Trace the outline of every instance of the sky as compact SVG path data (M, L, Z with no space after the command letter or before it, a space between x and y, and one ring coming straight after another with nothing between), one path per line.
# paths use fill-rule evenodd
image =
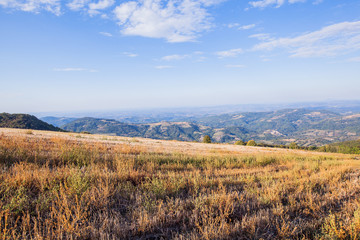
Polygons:
M258 104L360 99L360 0L129 0L0 0L0 112L23 112L82 111L209 106L232 104Z

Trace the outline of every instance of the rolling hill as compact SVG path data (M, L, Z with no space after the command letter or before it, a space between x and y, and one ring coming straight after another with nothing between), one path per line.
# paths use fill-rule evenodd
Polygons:
M132 137L141 137L170 140L195 141L201 141L204 135L210 135L213 140L217 142L233 142L239 140L247 141L252 139L266 143L273 144L286 144L296 141L299 145L306 146L314 145L319 146L330 143L354 140L360 138L360 114L355 114L345 115L326 110L296 109L287 109L278 111L264 112L255 112L231 114L225 114L196 118L191 122L178 122L138 123L126 123L115 120L96 118L85 118L77 119L60 127L69 131L80 132L85 131L94 133Z
M26 114L17 114L1 113L0 116L0 127L3 128L12 128L31 129L38 130L57 131L63 131L62 129L54 126L38 119L35 116Z

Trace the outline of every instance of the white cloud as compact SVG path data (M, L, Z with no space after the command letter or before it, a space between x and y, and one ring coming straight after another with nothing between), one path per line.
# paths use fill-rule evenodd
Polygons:
M155 66L156 69L161 69L159 70L164 69L168 69L175 68L173 66L165 65L161 65L159 66Z
M100 0L96 3L90 3L88 6L89 10L88 11L90 15L95 15L100 13L99 9L100 10L103 10L112 6L116 2L113 0Z
M230 28L237 28L239 30L248 30L253 28L256 27L256 24L241 25L238 23L230 23L232 24L228 24L227 27Z
M220 51L215 54L219 56L218 57L222 58L229 57L235 57L240 54L244 52L241 48L237 48L239 49L233 49L225 51Z
M253 7L262 8L263 8L271 6L275 6L276 8L280 7L287 2L291 4L301 2L306 2L306 0L260 0L258 1L252 1L248 3Z
M320 57L342 55L360 50L360 21L353 22L344 22L331 25L314 32L306 33L296 37L282 38L272 39L266 40L262 43L258 44L253 47L253 50L272 50L278 48L283 48L289 51L292 57Z
M73 1L67 4L66 6L70 8L70 9L74 11L78 11L84 8L85 6L89 1L90 0L73 0Z
M60 16L62 9L62 5L72 11L83 11L91 16L98 15L103 18L110 19L112 14L116 22L121 26L121 34L131 36L138 36L154 38L163 38L170 42L181 42L194 41L203 32L210 29L213 26L211 22L212 18L206 9L227 0L123 0L115 7L116 0L68 0L64 1L58 0L0 0L0 7L37 13L41 11L48 11Z
M52 70L62 72L97 72L99 71L94 69L78 68L55 68Z
M99 32L99 34L100 34L107 37L111 37L114 36L110 33L106 32Z
M247 25L241 26L237 29L242 30L248 30L253 28L257 25L255 24L251 24Z
M172 0L168 1L162 0L141 0L139 1L129 1L121 4L115 8L114 12L119 24L122 28L121 32L125 35L134 36L140 36L154 38L163 38L170 42L183 42L195 40L200 32L210 29L211 25L209 15L206 10L206 7L222 2L218 0Z
M75 11L79 11L82 10L87 11L87 13L91 16L96 15L101 13L101 10L107 9L115 4L115 0L99 0L96 2L90 2L90 0L73 0L69 3L65 5L71 10ZM107 16L106 14L102 14L101 17L103 18L107 18Z
M270 34L265 33L261 33L259 34L254 34L249 36L249 38L256 38L256 39L264 41L265 40L271 40L272 38L271 39Z
M243 65L226 65L227 68L244 68L247 66Z
M231 23L226 26L229 28L233 28L238 27L241 25L238 23Z
M138 55L138 54L130 52L124 52L123 54L129 57L137 57Z
M177 60L181 60L185 58L187 58L190 56L188 55L180 55L174 54L176 55L170 55L162 57L162 60L169 61Z
M38 13L43 10L51 12L55 14L56 15L60 15L61 13L61 4L60 0L0 0L0 6L7 8L11 8L22 11Z

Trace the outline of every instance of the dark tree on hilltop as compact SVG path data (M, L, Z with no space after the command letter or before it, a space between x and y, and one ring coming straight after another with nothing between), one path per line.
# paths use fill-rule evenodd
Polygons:
M211 143L212 142L211 139L209 135L205 135L203 139L203 143Z

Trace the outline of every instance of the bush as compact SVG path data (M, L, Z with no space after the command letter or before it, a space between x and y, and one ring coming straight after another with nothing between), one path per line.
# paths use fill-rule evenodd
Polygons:
M289 149L299 149L299 145L298 147L297 143L293 142L291 142L289 146Z
M211 139L209 135L205 135L203 139L203 143L211 143L212 142Z
M251 141L248 141L246 145L249 146L257 146L256 142L253 140L249 140Z
M235 145L246 145L246 143L244 141L240 140L238 141L237 142L236 140Z

